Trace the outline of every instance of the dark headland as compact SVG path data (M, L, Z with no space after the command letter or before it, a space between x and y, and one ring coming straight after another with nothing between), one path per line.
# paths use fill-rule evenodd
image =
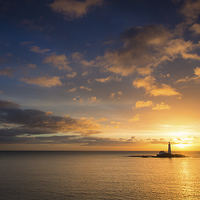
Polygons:
M140 157L147 158L151 157L156 158L166 158L181 157L187 157L187 156L180 154L172 154L171 151L171 146L169 141L168 146L168 152L166 153L165 151L161 151L155 156L148 155L134 156L128 156L131 157Z

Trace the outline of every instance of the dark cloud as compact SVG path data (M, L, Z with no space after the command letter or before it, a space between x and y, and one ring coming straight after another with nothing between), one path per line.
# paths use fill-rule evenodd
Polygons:
M0 137L0 143L3 144L78 144L82 146L109 146L126 145L130 145L142 143L139 141L131 139L131 141L122 139L109 138L97 137L84 136L70 135L58 136L54 135L56 136L39 136L34 137L36 136L27 137L29 136L17 137L12 137L4 136Z
M80 120L71 118L67 116L68 117L64 117L48 115L47 116L46 112L40 110L30 109L11 108L2 107L4 108L0 108L0 123L17 124L27 128L39 128L65 132L79 130L83 130L100 129L99 125L94 123L90 120L84 119Z
M13 102L0 100L0 109L5 108L18 108L19 106L19 105Z
M57 116L53 116L49 111L45 112L40 110L32 109L21 109L18 104L13 102L0 100L0 121L1 125L0 132L0 143L6 144L7 143L11 144L12 143L25 144L25 143L29 144L58 143L82 143L76 138L80 136L73 136L69 137L65 135L66 136L56 136L59 133L67 133L71 131L77 131L80 135L95 134L99 133L94 129L100 129L101 127L97 124L90 120L84 118L80 119L74 119L68 116L64 117ZM55 136L49 136L48 134L55 135ZM44 133L47 136L43 137Z
M104 132L93 130L85 130L87 131L83 131L75 132L80 134L83 135L91 135L103 133Z
M11 127L13 128L4 128L0 129L0 141L2 137L12 137L21 136L26 135L24 136L32 135L49 134L55 133L53 132L55 131L41 129L35 128L37 129L32 129L16 127Z

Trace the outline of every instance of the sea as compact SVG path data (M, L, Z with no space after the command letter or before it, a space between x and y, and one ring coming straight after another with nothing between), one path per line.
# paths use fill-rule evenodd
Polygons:
M67 152L13 152L0 152L0 200L74 200L105 199L114 200L135 199L137 200L142 199L174 199L200 199L200 152L172 152L185 154L187 157L175 158L129 157L139 155L155 155L159 152Z

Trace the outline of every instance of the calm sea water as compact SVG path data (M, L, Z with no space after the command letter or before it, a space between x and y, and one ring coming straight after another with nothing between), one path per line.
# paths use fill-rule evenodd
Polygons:
M41 200L46 199L51 200L60 199L127 199L200 199L200 152L185 152L184 154L192 157L182 158L149 158L127 157L131 155L156 155L157 152L0 152L0 200L28 199Z

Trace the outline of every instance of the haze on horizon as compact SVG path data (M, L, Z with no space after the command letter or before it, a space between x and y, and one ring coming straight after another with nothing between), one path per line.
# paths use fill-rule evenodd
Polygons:
M0 37L0 123L0 150L78 150L101 151L114 150L119 151L166 150L169 140L172 145L172 151L200 151L200 105L199 101L200 73L200 0L144 0L140 1L88 0L42 0L24 0L20 1L8 0L0 0L0 20L1 26Z

